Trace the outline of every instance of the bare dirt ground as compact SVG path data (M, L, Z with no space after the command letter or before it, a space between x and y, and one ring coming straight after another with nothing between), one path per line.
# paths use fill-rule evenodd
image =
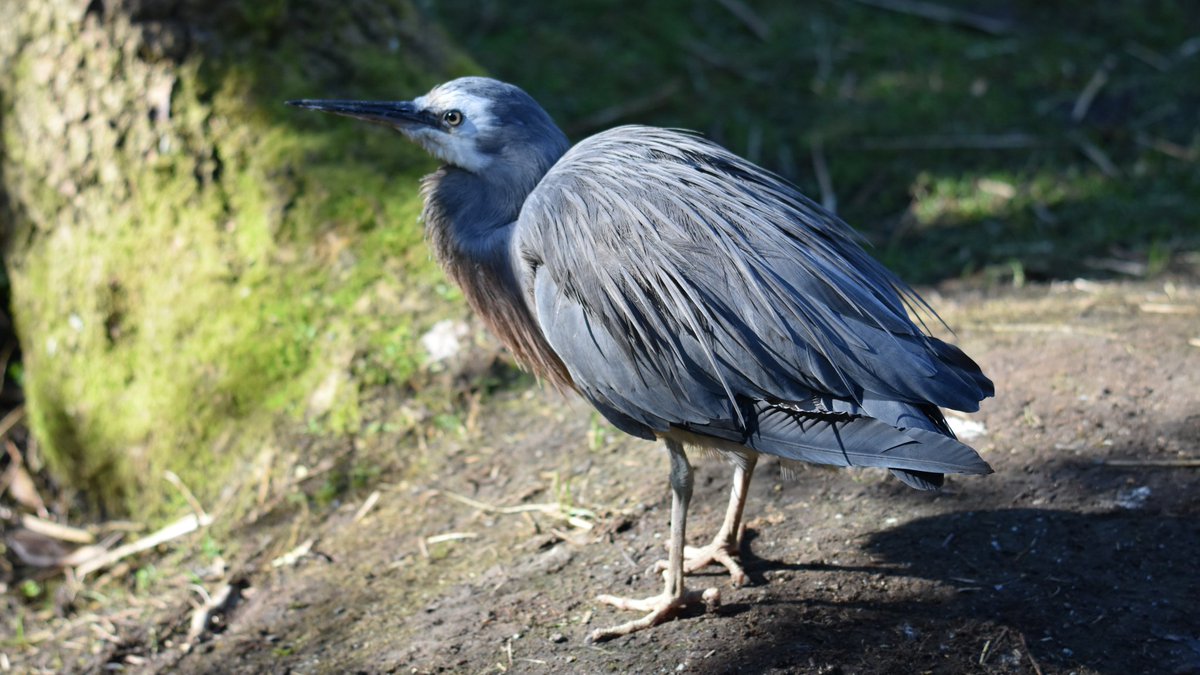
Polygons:
M957 333L957 339L995 381L998 393L973 419L987 429L972 441L997 472L985 478L951 478L941 493L918 493L879 472L809 469L786 481L774 461L761 462L747 507L748 529L742 555L752 584L735 590L717 570L688 578L691 587L718 586L724 603L716 614L693 613L652 630L598 645L584 644L589 630L633 617L593 602L597 592L652 596L660 585L646 570L663 555L669 514L665 452L602 426L584 404L541 391L507 394L482 409L475 433L445 434L433 446L434 465L401 481L382 476L376 503L363 515L363 497L340 505L305 532L266 522L246 532L247 554L229 572L235 598L213 632L185 653L179 648L190 608L168 605L155 622L126 627L90 667L184 673L461 672L961 673L1200 673L1200 520L1200 393L1200 288L1187 283L1123 285L1076 282L991 294L968 290L926 294ZM707 541L719 526L728 488L728 470L720 461L697 457L697 486L688 527L692 543ZM306 554L281 561L268 542L285 534L296 543L313 540Z

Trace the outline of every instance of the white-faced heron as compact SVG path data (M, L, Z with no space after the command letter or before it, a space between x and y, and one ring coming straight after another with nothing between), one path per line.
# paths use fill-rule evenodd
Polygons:
M630 633L668 620L687 604L719 602L717 590L685 591L683 574L716 562L728 569L735 586L747 580L737 557L744 501L758 453L831 465L887 468L904 483L919 489L936 489L945 473L986 474L992 470L975 451L955 439L938 406L972 412L994 391L992 383L963 351L931 336L910 317L908 309L931 311L909 287L863 251L853 230L779 177L694 134L642 126L621 126L571 145L546 112L519 87L487 78L469 77L448 82L409 102L301 100L289 104L391 126L446 164L423 180L425 228L437 259L474 308L523 366L559 388L576 390L618 429L647 440L662 439L670 455L671 537L663 593L641 601L601 595L601 602L647 613L642 618L590 634L594 641ZM711 545L685 550L685 521L693 480L684 445L712 448L729 458L734 467L732 493L724 523Z

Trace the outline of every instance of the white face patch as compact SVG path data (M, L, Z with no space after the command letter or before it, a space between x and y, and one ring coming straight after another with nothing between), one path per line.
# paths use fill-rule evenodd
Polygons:
M449 88L436 88L428 94L414 99L413 103L420 109L431 110L439 115L450 110L458 110L463 116L463 121L458 127L435 129L422 127L411 129L400 128L401 132L439 159L449 164L474 172L480 172L490 164L492 158L478 151L476 141L480 133L495 126L497 120L491 115L488 100Z

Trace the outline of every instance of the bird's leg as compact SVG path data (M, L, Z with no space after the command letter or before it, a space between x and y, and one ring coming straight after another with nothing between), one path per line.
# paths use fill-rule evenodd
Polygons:
M648 612L647 616L613 627L594 630L588 637L589 641L600 641L628 634L654 626L671 618L688 605L702 602L711 610L719 604L719 591L713 587L702 592L685 590L683 577L684 546L687 510L692 492L693 471L681 444L672 440L665 440L671 461L670 482L672 490L671 536L668 566L664 575L664 591L659 595L644 599L630 599L607 595L598 596L597 601L623 609Z
M730 574L732 586L739 587L747 583L747 576L735 557L739 555L743 530L741 523L746 498L757 459L756 454L746 454L735 459L730 499L722 526L712 542L704 547L685 547L684 554L685 560L683 569L686 574L712 564L719 564L725 567ZM655 569L662 570L669 568L669 563L660 560Z

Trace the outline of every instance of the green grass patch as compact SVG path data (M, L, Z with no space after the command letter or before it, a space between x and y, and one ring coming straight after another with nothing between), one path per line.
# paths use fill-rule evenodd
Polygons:
M1003 3L992 8L1012 23L1010 34L994 36L855 3L750 3L770 31L763 40L720 3L586 1L563 6L520 3L497 9L460 0L446 0L435 7L439 17L494 75L518 83L539 99L564 128L579 128L591 115L649 97L658 103L631 107L618 121L695 129L796 182L809 196L821 197L813 163L814 147L822 147L841 215L876 243L875 253L910 281L928 283L1018 261L1034 279L1098 273L1088 259L1118 257L1156 262L1149 267L1164 271L1175 254L1200 248L1200 125L1195 116L1200 60L1193 43L1200 7L1185 3ZM1071 115L1098 70L1106 78L1079 121ZM1085 148L1098 148L1117 171L1107 173ZM1007 182L1015 192L1008 198L987 187ZM671 82L679 87L675 96L655 99ZM1026 140L1001 149L1004 138Z

